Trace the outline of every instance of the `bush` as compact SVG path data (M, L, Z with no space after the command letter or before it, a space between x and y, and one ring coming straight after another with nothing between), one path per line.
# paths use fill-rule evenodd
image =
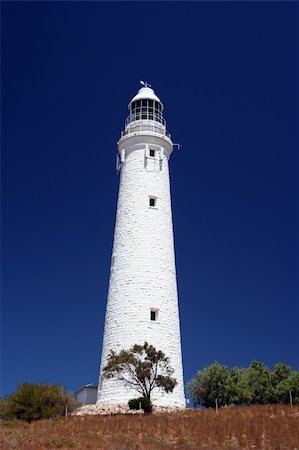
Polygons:
M150 400L146 397L140 397L138 398L137 398L129 400L128 404L130 409L139 410L141 405L141 407L146 415L152 412L152 406Z
M195 406L197 405L201 405L205 407L215 407L216 402L216 398L219 406L223 406L227 400L227 389L229 374L227 367L222 364L215 362L197 373L195 377L189 382L188 389L194 401Z
M64 415L66 404L69 411L75 409L78 405L68 392L61 385L51 385L47 383L34 384L30 383L24 383L19 385L14 393L4 398L0 402L0 419L7 420L20 419L29 422L40 419L47 419Z

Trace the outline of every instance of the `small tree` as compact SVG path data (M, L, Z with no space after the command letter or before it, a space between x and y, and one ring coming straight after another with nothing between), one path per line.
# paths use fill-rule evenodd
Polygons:
M296 371L291 371L288 377L279 382L276 387L276 392L279 402L284 403L286 404L290 402L290 398L289 396L291 391L293 405L294 404L299 404L299 373Z
M108 357L107 363L103 370L103 376L106 378L115 378L119 380L125 385L135 390L150 401L151 399L151 394L154 389L160 388L167 393L172 392L177 383L176 379L172 377L174 371L169 364L169 359L162 351L158 351L151 345L146 342L142 345L135 345L128 350L122 350L118 353L111 351Z
M0 401L0 418L5 420L18 419L24 420L30 423L32 420L45 419L64 415L66 405L68 406L68 410L74 410L78 405L68 392L61 385L51 385L47 383L34 384L30 383L24 383L19 385L14 393L4 398Z
M272 402L277 403L281 403L281 402L285 403L285 399L288 404L289 398L289 393L285 396L282 392L284 388L281 386L286 386L285 380L288 379L292 372L291 367L287 365L282 363L277 363L274 367L271 373L271 380L273 391L273 397Z
M227 388L227 395L226 400L227 404L233 405L246 404L250 402L251 398L251 391L248 385L247 374L247 370L243 368L235 367L229 371L229 374Z
M270 403L273 398L274 392L271 380L271 373L267 366L264 363L253 360L248 369L247 370L247 378L248 386L251 392L251 404L265 404Z
M216 398L219 406L224 405L227 401L227 393L229 373L227 367L217 362L215 362L197 373L195 377L188 383L188 389L194 401L194 405L201 405L207 407L215 407L216 402Z

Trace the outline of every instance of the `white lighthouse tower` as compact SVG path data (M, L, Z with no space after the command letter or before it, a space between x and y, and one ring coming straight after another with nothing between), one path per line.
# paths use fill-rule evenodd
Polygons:
M152 401L154 405L177 407L185 407L179 316L171 205L169 171L168 162L173 150L173 144L163 116L163 104L148 84L142 82L143 86L128 105L129 115L125 123L125 128L118 143L120 181L116 220L104 333L97 403L125 403L139 394L116 379L104 379L101 374L111 350L118 352L123 349L127 350L135 344L143 345L145 341L162 351L169 357L177 383L172 393L165 393L159 390L152 391Z

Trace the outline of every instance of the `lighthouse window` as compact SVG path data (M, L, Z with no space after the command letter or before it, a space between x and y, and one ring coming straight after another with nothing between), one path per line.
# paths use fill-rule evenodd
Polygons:
M149 197L149 206L151 207L155 207L156 205L156 198L154 197Z
M155 108L156 110L161 111L161 104L159 102L155 101Z
M150 312L150 320L153 321L157 321L158 319L158 310L154 309L151 309Z
M155 150L150 149L149 152L149 156L151 157L155 157Z

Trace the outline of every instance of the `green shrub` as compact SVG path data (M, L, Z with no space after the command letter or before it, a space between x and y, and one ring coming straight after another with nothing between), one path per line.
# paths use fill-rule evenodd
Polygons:
M61 385L51 385L47 383L34 384L30 383L24 383L19 385L14 393L0 400L0 419L5 420L21 419L30 423L32 420L45 419L62 416L64 416L66 404L69 411L75 409L78 405L68 392Z
M146 397L140 397L138 398L137 398L129 400L128 404L130 409L139 410L141 405L141 409L145 412L144 413L148 414L152 412L152 406L150 400Z

